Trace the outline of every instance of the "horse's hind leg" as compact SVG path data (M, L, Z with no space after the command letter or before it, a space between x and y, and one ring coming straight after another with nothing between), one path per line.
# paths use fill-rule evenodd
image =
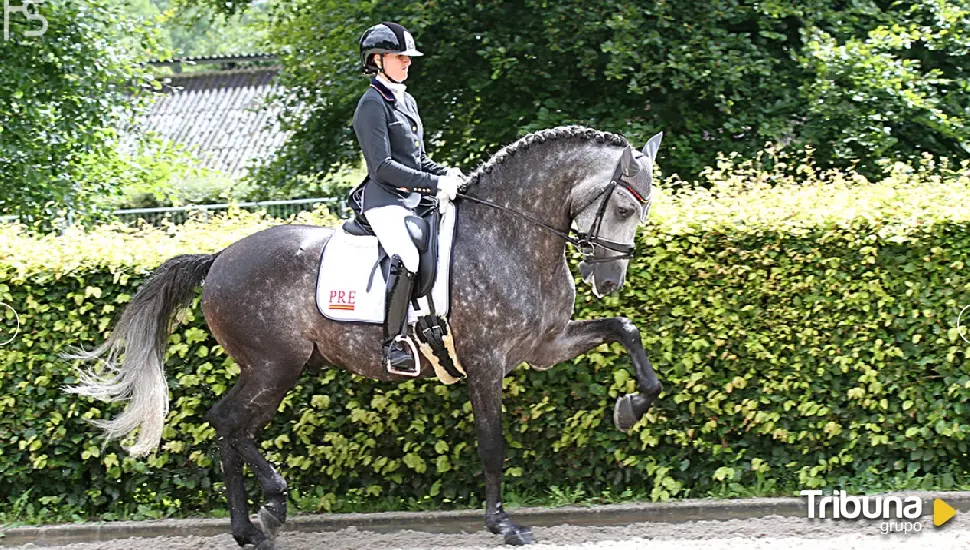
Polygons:
M264 497L264 502L259 514L260 521L263 531L271 540L275 538L280 528L285 523L287 516L287 485L284 479L261 453L252 437L247 434L235 439L233 443L235 449L254 473L261 486ZM262 429L272 419L283 397L289 388L282 392L265 414L257 418L252 424L256 430Z
M241 457L233 448L228 439L220 436L220 450L221 460L226 487L227 499L229 504L232 534L237 543L241 546L261 542L267 538L249 519L249 510L244 483L243 470L244 463Z
M270 422L285 395L295 384L303 366L283 365L266 363L257 371L244 367L236 385L205 417L215 429L221 441L222 459L234 538L240 546L251 544L262 550L270 549L279 527L285 522L287 509L285 480L260 453L252 437ZM242 467L244 463L254 472L262 488L265 503L259 514L264 529L256 528L249 519L249 508L244 483Z

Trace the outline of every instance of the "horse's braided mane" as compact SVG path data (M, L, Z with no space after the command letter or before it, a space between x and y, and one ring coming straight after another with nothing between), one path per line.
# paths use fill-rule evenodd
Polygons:
M503 163L516 154L528 150L534 143L542 143L548 140L562 140L577 139L618 146L628 146L628 141L623 136L582 126L572 125L540 130L527 135L506 146L470 174L467 185L476 185L482 176L489 173L498 165Z

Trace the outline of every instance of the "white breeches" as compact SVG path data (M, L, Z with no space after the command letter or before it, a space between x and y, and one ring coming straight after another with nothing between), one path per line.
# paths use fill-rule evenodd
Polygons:
M381 244L389 256L399 255L406 269L413 273L417 272L419 264L419 254L409 235L405 222L405 217L414 215L411 211L401 205L390 205L370 209L364 214L367 221L370 225Z

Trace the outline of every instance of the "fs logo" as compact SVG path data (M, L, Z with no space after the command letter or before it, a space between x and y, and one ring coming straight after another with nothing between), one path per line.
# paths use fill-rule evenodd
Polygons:
M328 309L333 310L339 310L354 311L355 309L356 291L331 290L329 298L329 304Z
M10 16L19 12L24 14L28 21L40 21L40 28L32 30L25 30L24 35L28 37L34 37L41 36L48 30L48 22L45 16L39 14L39 7L35 7L33 10L29 9L32 6L39 6L43 4L45 0L23 0L23 4L19 6L12 6L9 0L4 0L3 21L3 35L5 41L10 39Z

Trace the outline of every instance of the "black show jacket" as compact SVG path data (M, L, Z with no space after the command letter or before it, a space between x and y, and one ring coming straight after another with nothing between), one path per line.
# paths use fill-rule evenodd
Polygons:
M364 182L362 210L395 204L406 206L403 199L413 192L429 195L437 194L438 176L446 174L446 169L432 161L425 152L423 137L423 127L414 98L405 92L402 101L397 101L392 91L375 77L359 101L353 119L353 127L362 150L367 168L367 177Z

